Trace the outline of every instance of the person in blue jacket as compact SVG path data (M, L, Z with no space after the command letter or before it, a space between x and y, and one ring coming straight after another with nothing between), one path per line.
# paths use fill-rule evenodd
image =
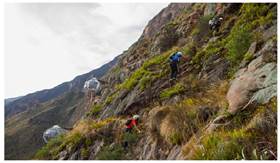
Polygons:
M177 52L173 53L169 58L171 71L171 79L176 79L179 71L178 65L181 57L182 57L182 52Z

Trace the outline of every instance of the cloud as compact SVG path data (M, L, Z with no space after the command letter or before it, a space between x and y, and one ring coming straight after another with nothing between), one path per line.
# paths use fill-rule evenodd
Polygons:
M102 4L96 3L7 3L5 7L5 97L17 96L43 89L50 88L61 83L72 79L76 76L90 71L104 64L125 50L139 38L145 26L161 9L168 5L159 3L155 4L151 3L144 4L140 3L106 3Z

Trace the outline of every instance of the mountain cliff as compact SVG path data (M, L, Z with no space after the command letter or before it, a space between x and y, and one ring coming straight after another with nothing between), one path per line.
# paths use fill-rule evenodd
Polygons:
M107 82L103 85L100 95L96 95L93 100L85 99L83 104L87 103L88 111L83 118L74 124L73 130L66 134L53 139L36 153L33 159L85 160L89 159L114 160L118 159L161 160L195 159L203 160L260 159L277 159L277 38L277 4L256 4L250 3L242 4L238 3L228 4L190 4L173 3L164 9L149 22L140 38L127 50L120 56L118 62L100 79ZM170 70L168 62L169 55L179 50L184 54L179 66L179 75L176 81L170 81ZM136 114L140 115L139 127L141 132L124 133L124 125L128 114ZM221 25L217 31L210 30L208 23L215 15L223 18ZM125 140L129 145L127 149L122 148ZM65 105L72 103L73 99L67 99Z

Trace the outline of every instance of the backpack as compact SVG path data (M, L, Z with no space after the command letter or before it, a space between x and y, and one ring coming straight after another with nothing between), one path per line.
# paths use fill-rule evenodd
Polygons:
M173 53L169 58L169 61L172 62L174 62L174 56L175 56L177 52Z
M128 119L125 123L126 126L130 125L131 121L132 121L132 119Z

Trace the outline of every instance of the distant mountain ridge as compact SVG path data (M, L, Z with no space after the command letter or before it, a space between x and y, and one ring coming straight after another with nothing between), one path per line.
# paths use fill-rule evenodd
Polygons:
M118 56L111 61L104 65L85 74L77 76L71 81L65 82L53 88L43 90L28 94L19 98L17 97L5 100L5 117L7 118L24 111L31 107L32 107L40 103L41 103L57 98L57 97L62 95L65 93L72 91L81 91L85 81L93 76L99 78L103 76L109 69L115 65L118 59Z

